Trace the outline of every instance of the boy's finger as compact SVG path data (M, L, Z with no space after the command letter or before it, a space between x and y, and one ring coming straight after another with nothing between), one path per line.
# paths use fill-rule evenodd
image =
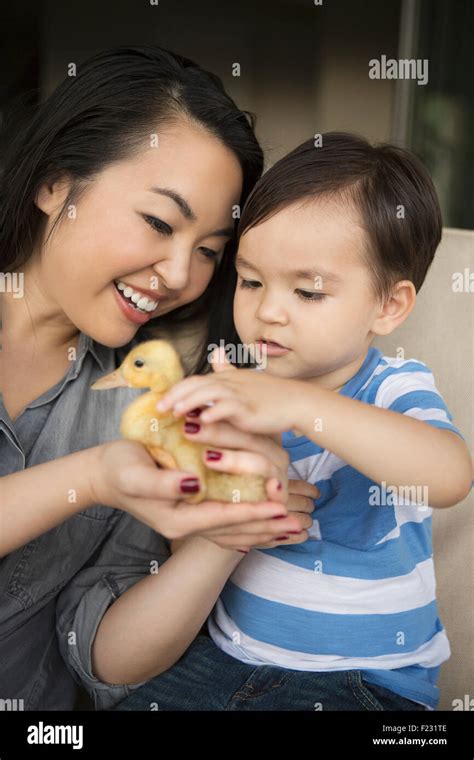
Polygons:
M210 382L208 376L192 376L182 380L165 393L156 406L159 411L165 411L175 404L174 403L194 390Z
M177 417L183 416L190 410L204 405L212 401L215 403L223 398L228 398L230 394L228 389L217 383L208 383L203 387L194 389L180 396L179 400L177 400L172 404L173 408L173 414ZM203 412L203 421L205 421Z
M320 495L320 491L318 487L303 480L295 479L290 479L288 483L288 489L291 494L296 494L304 496L314 499L318 498Z
M232 365L228 360L225 354L225 349L224 345L219 347L216 347L211 355L210 360L212 367L213 371L217 373L230 370L237 371L237 368Z
M314 500L310 499L311 498L301 496L297 494L290 494L286 503L289 510L293 512L302 512L310 514L314 511L315 507Z

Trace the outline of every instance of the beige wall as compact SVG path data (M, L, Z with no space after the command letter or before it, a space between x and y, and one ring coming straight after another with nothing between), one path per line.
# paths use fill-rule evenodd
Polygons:
M161 3L157 7L120 0L98 4L93 0L81 0L80 12L72 5L50 2L42 23L42 50L41 89L47 93L65 76L68 62L78 62L97 50L118 44L148 42L160 44L194 59L222 77L229 92L241 107L256 113L258 118L257 129L269 165L312 134L333 129L343 129L364 133L371 139L386 140L390 137L394 83L389 80L374 81L368 78L368 60L381 54L395 55L397 49L399 7L396 1L387 4L372 0L362 3L337 3L317 8L306 0L279 0L261 4L244 0L238 3L229 2L222 13L206 1L170 4ZM231 76L233 62L241 63L241 78Z
M444 397L455 423L460 429L472 452L473 444L473 297L471 292L455 293L452 288L452 275L472 267L474 248L474 231L444 229L443 238L425 282L419 294L415 310L406 322L391 336L377 341L377 345L388 355L393 356L399 347L403 348L406 358L416 358L426 363L433 371L438 389ZM442 667L440 684L441 698L439 709L452 710L454 699L473 694L474 676L474 663L472 643L474 634L474 496L472 492L466 500L452 508L433 510L434 555L440 616L450 640L452 656Z

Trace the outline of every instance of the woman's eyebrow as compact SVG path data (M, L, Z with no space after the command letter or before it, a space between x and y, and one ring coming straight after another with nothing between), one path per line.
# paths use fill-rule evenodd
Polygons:
M197 217L189 204L180 193L172 189L168 188L151 187L148 191L168 197L174 201L177 205L184 218L190 221L196 221ZM220 236L225 237L231 237L234 233L234 227L228 227L226 228L219 229L209 234L208 237Z
M176 203L184 217L188 220L195 221L197 218L195 214L188 203L181 194L174 190L168 188L150 187L149 192L160 194L168 197Z

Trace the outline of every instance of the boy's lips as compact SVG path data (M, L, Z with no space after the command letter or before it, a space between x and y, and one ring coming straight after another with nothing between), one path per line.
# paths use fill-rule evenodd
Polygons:
M260 338L256 340L256 344L262 349L264 356L269 357L281 356L292 350L274 341L269 340L264 338Z
M289 350L288 347L287 347L282 344L268 338L263 337L259 337L256 342L261 343L278 346L278 347L283 348Z

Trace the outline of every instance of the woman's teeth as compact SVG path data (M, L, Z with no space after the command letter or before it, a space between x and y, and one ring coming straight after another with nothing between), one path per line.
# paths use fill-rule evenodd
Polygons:
M131 301L135 308L143 312L152 312L157 308L158 302L151 299L127 285L121 281L116 281L115 285L124 297L130 301Z

